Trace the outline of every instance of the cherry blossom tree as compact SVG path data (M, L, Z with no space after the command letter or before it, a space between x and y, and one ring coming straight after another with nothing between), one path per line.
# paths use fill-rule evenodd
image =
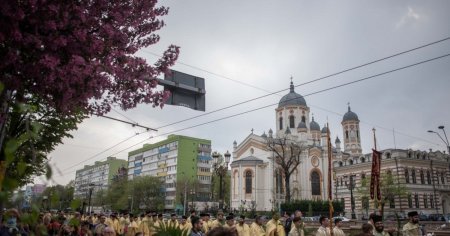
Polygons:
M168 8L157 4L157 0L13 0L1 2L0 10L0 160L3 164L0 176L0 187L5 165L5 144L31 129L34 123L39 123L44 126L58 126L58 123L45 123L45 119L60 120L62 125L53 136L51 128L46 135L53 138L43 151L33 146L37 139L20 140L14 148L28 151L14 152L28 159L32 157L31 151L47 153L76 127L73 123L79 123L85 116L106 114L114 106L119 106L125 110L144 103L162 107L168 95L165 91L156 91L157 82L155 78L163 73L167 73L178 57L179 50L177 46L171 45L153 65L148 64L145 59L135 56L136 51L158 43L160 37L155 33L165 25L162 19L168 12ZM16 109L21 104L31 105L31 109ZM72 125L64 125L66 119ZM42 128L37 133L42 136Z

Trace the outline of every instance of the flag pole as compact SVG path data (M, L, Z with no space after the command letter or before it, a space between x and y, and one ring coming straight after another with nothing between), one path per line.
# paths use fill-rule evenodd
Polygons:
M329 227L330 231L330 235L333 236L333 213L334 211L332 201L332 149L331 144L330 131L328 121L327 123L327 137L328 157L328 190L329 210L329 216L330 222Z
M380 215L382 215L382 205L380 201L381 201L381 192L379 188L380 182L381 166L381 156L377 155L378 160L377 161L376 172L377 170L377 178L375 178L375 187L374 185L375 198L378 202L378 208L379 206L378 212L379 210ZM376 129L374 128L371 130L373 131L374 147L374 153L377 152L377 146L376 133Z

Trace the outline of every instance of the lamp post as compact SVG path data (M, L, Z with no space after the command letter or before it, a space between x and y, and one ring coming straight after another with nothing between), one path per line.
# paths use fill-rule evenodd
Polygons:
M194 203L194 197L196 193L194 189L192 189L190 190L191 198L191 210L195 210Z
M212 155L213 159L213 164L214 172L218 177L219 175L219 209L223 210L224 197L223 194L223 179L226 175L228 171L228 165L230 161L231 154L228 151L223 155L225 158L222 157L222 155L215 151Z
M90 216L91 210L91 203L92 193L95 185L92 183L90 184L89 185L89 194L88 205L88 209L87 214L89 214Z
M442 125L437 127L439 128L438 129L442 130L442 131L444 135L445 139L437 132L432 130L428 130L429 133L433 133L437 134L439 138L443 141L447 148L447 154L450 155L450 144L444 128L446 128Z
M355 210L355 203L353 193L353 189L354 189L356 184L353 179L353 176L350 176L350 182L347 186L347 187L350 191L351 197L351 217L352 219L356 219Z

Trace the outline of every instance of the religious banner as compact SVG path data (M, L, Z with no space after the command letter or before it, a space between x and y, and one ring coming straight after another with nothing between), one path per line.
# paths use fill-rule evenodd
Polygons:
M380 181L380 177L381 157L381 153L374 149L372 149L373 153L372 158L372 165L371 176L370 191L370 195L371 199L375 199L375 193L376 191L377 199L381 201Z

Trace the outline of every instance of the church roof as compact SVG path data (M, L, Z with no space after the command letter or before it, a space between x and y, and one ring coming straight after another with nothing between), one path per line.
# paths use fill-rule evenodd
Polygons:
M359 121L359 119L356 113L352 112L350 106L348 106L348 112L344 114L343 118L343 122L346 121Z
M314 121L314 117L312 117L312 121L310 123L310 130L313 130L320 131L320 127L318 123Z
M300 105L307 106L306 103L305 99L299 94L294 91L294 86L292 81L291 80L290 88L290 92L281 98L279 102L279 108L282 107L290 105L294 105L296 106Z
M238 166L240 164L252 164L254 165L263 163L263 160L260 159L256 157L252 156L247 156L249 157L246 157L233 161L230 166Z

